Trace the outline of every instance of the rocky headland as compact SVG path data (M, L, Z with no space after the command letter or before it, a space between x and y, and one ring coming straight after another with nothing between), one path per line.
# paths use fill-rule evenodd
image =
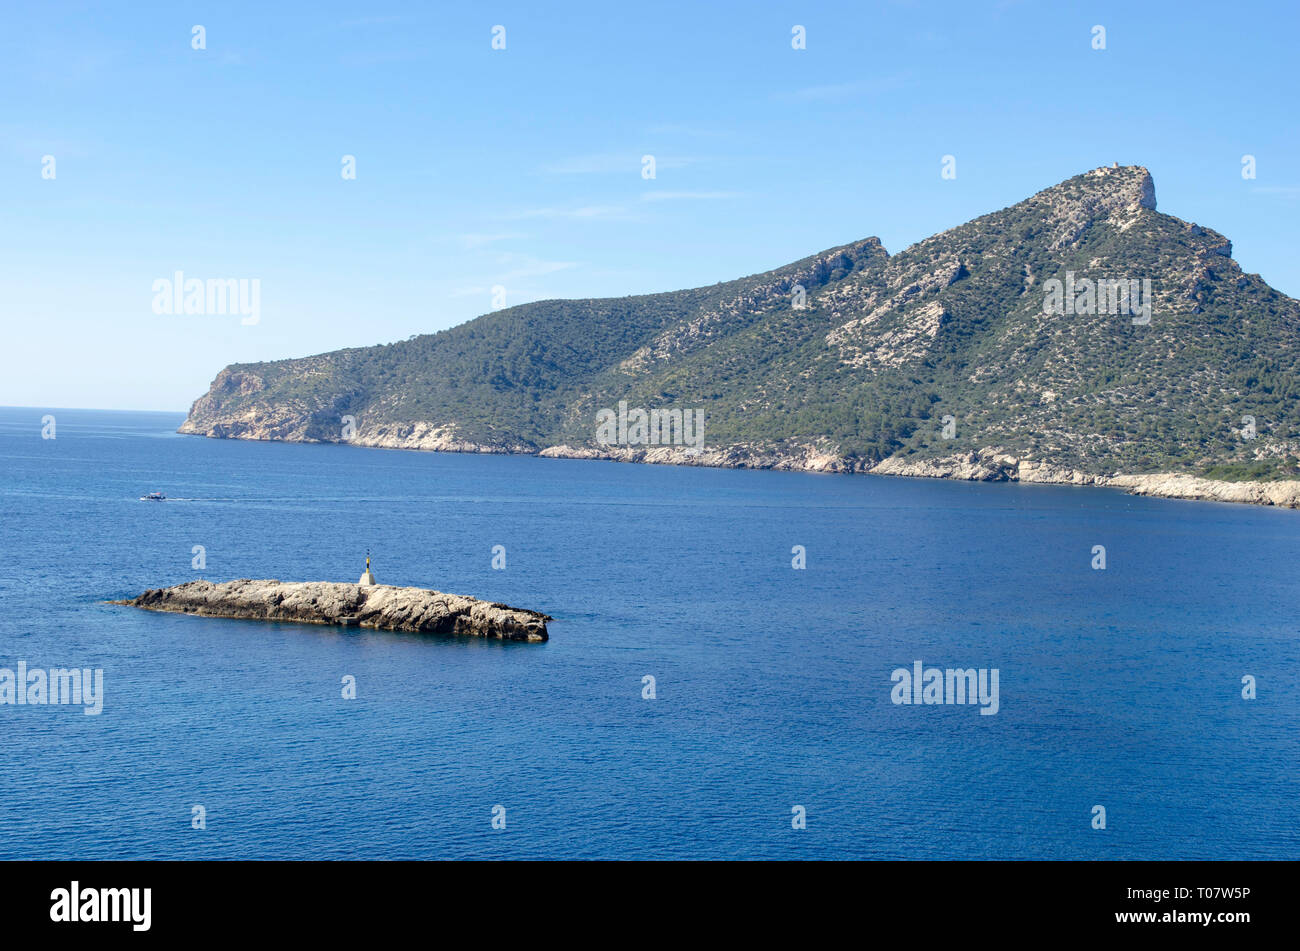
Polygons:
M877 238L865 238L759 274L697 288L619 298L535 301L496 311L438 333L293 359L227 366L193 405L179 432L218 438L334 443L397 449L534 455L647 463L1109 486L1144 495L1298 507L1300 496L1300 303L1237 265L1227 236L1157 209L1153 177L1145 167L1115 165L1093 169L890 255ZM691 438L653 422L655 412L693 413ZM599 421L617 406L630 422L611 440ZM650 412L652 425L638 430L632 416Z

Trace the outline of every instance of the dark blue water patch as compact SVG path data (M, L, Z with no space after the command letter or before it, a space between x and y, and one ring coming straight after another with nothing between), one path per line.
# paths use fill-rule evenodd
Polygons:
M0 638L0 666L103 668L104 713L89 717L73 706L0 706L0 858L693 857L722 858L1300 858L1297 810L1300 512L1137 498L1112 490L725 470L213 440L175 435L179 415L0 409ZM356 580L369 547L379 581L459 592L553 614L550 643L535 645L155 614L104 603L196 577ZM999 669L999 713L981 717L978 705L894 705L890 672L920 659L928 666ZM41 439L41 415L56 415L57 439ZM1258 699L1242 699L1242 676L1257 677ZM1107 570L1091 569L1093 546L1106 546ZM207 830L191 829L192 806L206 808ZM1091 829L1093 806L1106 806L1107 829ZM792 807L805 807L807 829L791 828ZM342 699L343 677L356 678L356 700ZM506 570L491 568L495 545L505 546ZM657 699L642 700L644 676L654 676ZM792 568L794 546L806 549L806 570ZM496 805L505 806L506 829L491 827ZM207 566L195 571L193 547L203 546ZM177 501L139 502L152 489Z

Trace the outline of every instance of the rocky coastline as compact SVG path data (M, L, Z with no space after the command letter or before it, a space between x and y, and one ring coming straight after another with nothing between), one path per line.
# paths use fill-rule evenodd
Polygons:
M1183 473L1092 474L1040 460L1024 459L995 446L936 458L889 457L875 464L841 455L833 446L813 445L776 447L744 444L695 450L676 446L552 446L539 451L521 444L480 444L455 436L454 429L418 424L358 433L340 443L371 448L491 454L527 454L550 458L600 460L647 464L762 469L809 472L848 473L993 482L1008 482L1113 487L1141 496L1300 508L1300 479L1269 482L1214 480ZM327 441L256 425L202 428L187 420L179 432L216 438L301 442Z
M594 459L652 464L669 464L816 472L855 473L904 477L1109 487L1122 489L1133 495L1175 499L1278 506L1300 509L1300 480L1268 482L1214 480L1181 473L1118 474L1092 474L1042 461L1018 458L994 447L932 459L887 458L873 465L815 447L778 451L745 446L704 450L697 453L674 447L629 448L619 447L596 449L559 446L545 449L538 455L551 458Z

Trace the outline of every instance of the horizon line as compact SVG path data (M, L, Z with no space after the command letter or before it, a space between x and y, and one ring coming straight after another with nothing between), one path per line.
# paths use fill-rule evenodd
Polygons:
M31 405L0 404L0 410L12 410L79 411L137 413L178 413L188 416L189 410L179 410L147 409L112 407L99 407L83 406L79 407L65 406L55 406L43 404Z

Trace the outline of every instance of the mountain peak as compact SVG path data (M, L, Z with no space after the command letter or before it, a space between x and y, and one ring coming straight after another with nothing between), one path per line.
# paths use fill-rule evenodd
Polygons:
M1126 207L1137 206L1151 210L1156 210L1156 203L1153 179L1148 169L1142 166L1121 166L1116 163L1110 166L1103 166L1084 173L1082 178L1095 185Z
M1057 213L1067 210L1083 211L1091 218L1127 217L1140 209L1156 210L1154 182L1148 169L1142 166L1122 166L1114 164L1090 170L1037 193L1027 200L1029 203L1050 204Z
M1088 171L1037 193L1011 209L1030 213L1050 224L1054 239L1049 246L1053 252L1077 245L1095 223L1106 222L1126 231L1146 212L1156 210L1154 183L1150 172L1144 167L1113 164Z

